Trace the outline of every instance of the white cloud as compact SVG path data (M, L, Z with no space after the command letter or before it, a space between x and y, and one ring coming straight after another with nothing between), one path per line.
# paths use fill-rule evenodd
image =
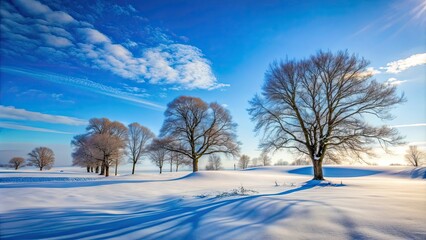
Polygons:
M41 36L45 41L47 44L47 45L60 48L64 47L68 47L73 45L67 38L55 36L50 34L42 34Z
M395 78L390 78L384 83L387 85L399 85L403 83L407 82L407 80L399 80Z
M418 53L420 54L415 54L405 59L403 59L395 61L388 63L386 67L382 67L380 68L386 70L387 73L395 73L395 74L403 71L409 68L414 67L420 65L426 64L426 53Z
M2 19L0 24L2 35L7 40L0 51L6 55L25 55L32 59L38 55L28 56L28 52L42 54L51 61L67 60L71 59L84 65L94 68L106 70L118 76L138 82L148 82L152 84L171 85L172 88L183 89L203 89L210 90L229 86L229 84L218 83L211 67L211 63L205 58L201 50L191 45L176 44L169 40L167 35L155 28L148 27L148 33L155 39L164 39L163 44L153 47L142 49L137 49L138 44L130 39L122 44L114 43L112 39L86 22L76 20L67 13L53 10L48 6L34 0L17 0L12 3L20 10L18 12L10 3L3 3L0 15ZM130 4L126 7L118 8L121 13L131 14L136 11ZM133 49L135 53L128 50Z
M78 29L77 32L83 35L85 38L87 42L95 44L99 43L103 43L110 42L110 39L106 36L97 30L96 29L86 28L81 28L83 29Z
M13 3L22 11L27 14L32 15L42 15L48 13L52 11L49 7L37 1L31 0L15 0Z
M0 118L2 119L25 120L42 122L51 123L71 125L86 125L87 121L80 119L71 117L45 114L37 112L28 111L24 109L17 109L12 106L6 106L0 105Z
M0 123L0 128L12 129L19 130L33 131L40 132L56 133L63 134L76 134L74 133L66 132L53 130L44 128L33 127L31 126L20 125L15 123L1 122Z

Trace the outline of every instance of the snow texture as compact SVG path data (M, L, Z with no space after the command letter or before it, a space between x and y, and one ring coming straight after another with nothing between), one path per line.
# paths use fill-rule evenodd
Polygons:
M425 168L412 169L397 167L328 167L324 169L326 181L312 181L311 167L269 167L253 168L242 171L214 171L193 173L185 172L159 174L146 172L138 174L104 178L77 168L69 168L62 172L54 169L45 172L0 170L0 229L1 239L228 239L426 239L426 193Z

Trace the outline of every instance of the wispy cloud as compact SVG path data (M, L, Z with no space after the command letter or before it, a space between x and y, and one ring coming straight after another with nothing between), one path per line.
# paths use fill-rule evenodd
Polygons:
M34 0L19 1L10 2L2 1L0 15L3 20L0 24L2 31L2 53L7 56L27 55L26 53L31 52L39 54L49 61L67 61L72 60L77 64L82 64L93 68L105 70L123 78L133 80L137 82L147 82L151 84L171 85L184 89L205 89L210 90L230 86L227 84L219 83L213 73L210 61L206 59L201 50L197 47L185 44L179 44L169 40L167 35L153 27L146 26L148 35L161 42L155 46L141 48L132 38L122 42L116 42L109 36L86 21L76 19L64 11L54 11L47 5ZM136 9L130 5L125 6L113 5L112 9L115 14L123 16L128 16L136 13ZM30 58L38 58L34 54Z
M409 68L421 65L426 64L426 53L418 53L420 54L415 54L407 58L391 62L386 65L386 67L381 67L380 69L386 70L387 73L393 73L395 74L403 71Z
M14 90L15 91L15 95L18 97L24 97L27 99L31 100L34 98L45 100L52 100L59 103L64 103L71 104L76 103L72 100L64 99L64 95L60 93L47 93L43 91L36 89L31 89L24 91L20 91L16 86Z
M407 80L399 80L395 78L390 78L384 83L387 85L393 85L393 86L402 84L403 83L407 82Z
M30 126L22 125L14 123L2 122L0 122L0 128L12 129L17 130L31 131L42 132L52 133L65 134L75 134L75 133L59 131L43 128L34 127Z
M100 94L131 102L143 105L152 109L160 110L164 110L166 108L163 106L140 98L138 94L129 93L112 87L100 84L87 79L78 78L55 74L39 71L35 71L27 69L16 68L8 67L0 67L0 71L8 73L16 74L21 76L25 76L41 80L70 86L82 89L99 94Z
M399 128L414 127L426 127L426 123L417 123L413 124L409 124L395 125L389 127L395 128Z
M28 111L24 109L18 109L12 106L6 106L0 105L0 119L26 120L50 123L70 125L86 125L88 121L80 119L66 116L55 115L51 115L37 112Z
M380 71L372 67L368 67L365 71L358 74L359 77L364 78L362 77L367 77L368 75L368 77L376 75L381 73Z

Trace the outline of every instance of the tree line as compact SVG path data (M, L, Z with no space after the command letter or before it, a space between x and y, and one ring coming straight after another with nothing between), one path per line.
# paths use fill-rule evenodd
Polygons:
M228 110L216 103L207 103L199 98L182 96L169 103L165 115L165 120L158 137L148 128L137 123L131 123L126 127L122 123L104 118L94 118L90 119L85 133L75 136L71 143L73 147L72 157L74 165L86 167L88 172L93 171L109 177L109 170L111 166L115 166L116 175L118 165L124 156L129 156L133 166L131 174L135 174L135 166L142 157L147 157L159 168L161 174L166 163L170 163L170 170L175 166L176 172L181 165L191 165L194 172L198 170L198 161L203 156L213 156L217 154L222 154L236 156L239 152L239 144L236 140L236 124L232 122L231 116Z

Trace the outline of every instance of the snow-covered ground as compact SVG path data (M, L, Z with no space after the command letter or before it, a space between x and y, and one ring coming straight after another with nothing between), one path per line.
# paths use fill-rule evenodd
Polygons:
M28 170L0 170L0 239L166 239L426 239L426 168L414 169L395 167L342 167L325 167L326 182L311 181L311 167L274 167L256 168L240 171L199 172L194 174L189 172L167 173L143 173L104 178L77 168L61 168L43 172Z

